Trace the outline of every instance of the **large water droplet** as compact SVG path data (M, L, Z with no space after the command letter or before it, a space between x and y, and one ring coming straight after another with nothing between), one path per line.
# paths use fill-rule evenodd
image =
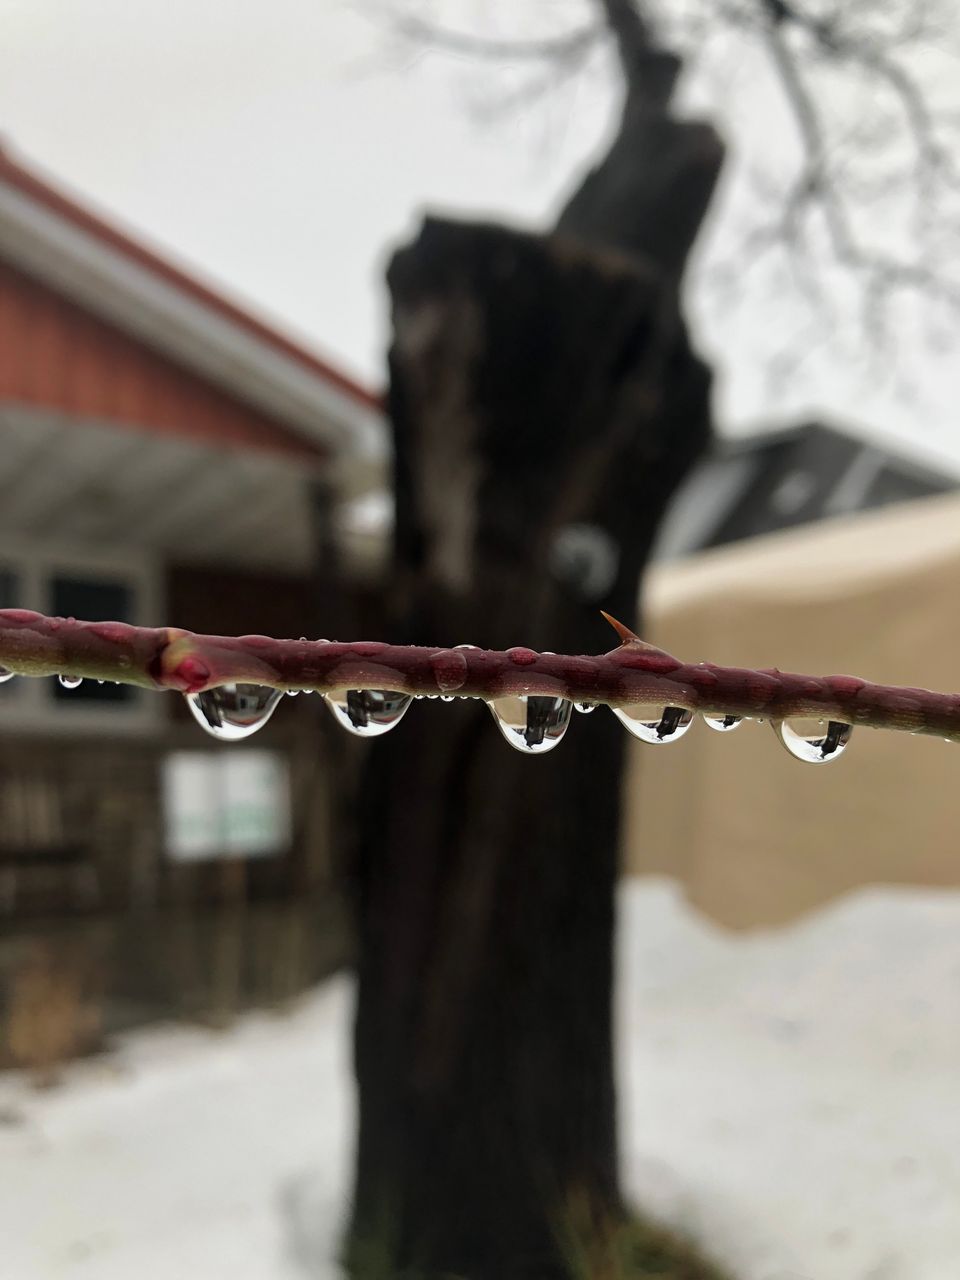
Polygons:
M707 726L716 731L725 733L736 729L742 722L742 717L728 714L714 715L703 714L702 719Z
M5 684L14 678L15 674L14 672L4 667L0 666L0 684Z
M662 744L676 741L686 733L693 721L693 712L685 708L673 707L662 707L640 704L627 707L613 708L614 714L634 736L649 744Z
M384 734L397 725L413 701L412 695L394 691L365 689L338 691L324 695L327 703L336 720L346 729L357 736L368 738Z
M795 718L790 721L773 722L773 727L778 737L790 754L801 761L816 764L828 762L842 755L852 735L853 727L849 724L833 720L826 722L810 718Z
M563 698L539 695L518 695L499 697L488 704L501 733L510 745L527 754L542 754L554 748L564 736L571 718L572 704Z
M82 677L68 674L61 673L58 677L59 682L64 688L72 690L78 688L82 683Z
M220 741L239 741L252 735L267 722L283 696L281 691L270 687L247 683L232 683L209 689L185 698L194 717L204 730Z
M581 714L588 714L596 710L598 704L592 702L580 701L573 703L574 709Z

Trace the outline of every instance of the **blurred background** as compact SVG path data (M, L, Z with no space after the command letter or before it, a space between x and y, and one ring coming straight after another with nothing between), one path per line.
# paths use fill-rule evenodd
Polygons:
M145 3L0 0L0 606L201 631L605 651L599 606L630 614L644 573L642 635L686 660L857 674L880 682L954 689L960 606L960 450L956 334L960 303L960 26L950 5L544 0ZM612 1184L669 1231L672 1272L633 1259L522 1275L714 1277L671 1233L740 1280L947 1280L960 1253L960 1134L954 1084L960 1064L960 808L954 744L862 730L830 770L802 768L761 724L718 735L697 727L674 752L631 743L604 710L571 726L577 787L510 753L483 714L496 762L474 753L473 708L419 704L388 744L347 743L318 697L289 698L249 746L205 740L181 699L122 686L14 679L0 690L0 1271L14 1280L68 1276L335 1277L352 1202L357 1235L370 1166L394 1167L378 1145L376 1055L402 1081L407 1053L379 999L394 965L405 1011L421 988L476 1013L460 1044L508 1058L538 1014L532 1073L569 1050L571 1095L545 1089L543 1128L599 1094L597 1134L613 1127L604 1074L617 1065L620 1135L571 1139L566 1191L595 1141ZM515 880L491 854L488 884L464 871L515 827L523 837ZM432 1094L416 1069L409 1089L444 1102L502 1085L450 1073ZM589 1008L609 1002L610 903L617 880L616 1035ZM425 817L440 795L467 814L506 814L439 834ZM346 1254L351 1275L394 1276L411 1263L400 1243L376 1262ZM466 1200L493 1178L480 1151L457 1193ZM360 1133L350 1057L358 966ZM448 794L447 761L491 787ZM487 1259L470 1276L513 1275Z

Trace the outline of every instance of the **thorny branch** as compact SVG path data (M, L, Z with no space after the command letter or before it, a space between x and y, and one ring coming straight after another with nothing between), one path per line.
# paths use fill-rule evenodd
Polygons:
M469 647L396 646L383 643L200 635L172 627L141 628L115 622L97 623L49 617L26 610L0 610L0 663L7 671L28 676L70 675L194 694L222 684L250 683L288 690L387 689L411 694L468 696L489 700L519 694L546 695L619 707L639 704L777 721L802 716L929 735L960 741L960 695L874 684L852 676L817 676L684 662L647 643L605 614L622 641L614 650L593 657L539 653L521 646L498 652Z

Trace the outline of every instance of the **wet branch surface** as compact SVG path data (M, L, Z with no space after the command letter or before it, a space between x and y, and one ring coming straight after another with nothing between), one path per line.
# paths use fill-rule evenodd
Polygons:
M10 673L37 677L64 674L192 694L223 684L248 683L288 690L384 689L429 696L467 696L490 700L505 696L542 695L620 707L633 704L680 707L701 713L779 720L802 716L960 740L960 694L875 684L850 675L821 676L720 666L707 662L689 664L645 642L610 618L622 642L613 650L593 657L540 653L521 646L499 651L468 647L405 646L366 641L348 643L251 635L238 637L202 635L171 627L142 628L116 622L89 622L49 617L23 609L0 610L0 664Z

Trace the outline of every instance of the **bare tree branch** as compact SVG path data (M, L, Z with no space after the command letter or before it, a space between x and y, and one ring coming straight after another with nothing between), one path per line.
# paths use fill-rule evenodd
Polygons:
M627 82L631 84L635 76L637 67L655 47L653 33L650 23L635 0L596 0L604 13L607 26L615 40Z
M825 55L834 60L842 60L870 71L891 89L899 103L917 153L917 177L922 195L930 195L930 182L938 175L950 186L960 189L960 176L949 152L940 142L936 123L920 85L891 55L889 48L866 36L855 37L843 31L838 21L814 17L798 7L775 0L762 0L768 11L775 9L779 17L775 25L785 22L805 31ZM918 28L909 23L909 12L904 28L892 38L891 47L901 48L908 44Z
M559 35L532 39L510 38L490 38L436 24L426 19L389 5L381 6L383 19L392 33L409 41L454 53L499 60L549 61L577 56L597 45L604 33L604 24L597 19Z
M805 149L804 165L785 207L780 225L789 234L804 209L815 204L823 217L834 254L841 263L867 276L868 315L889 290L912 287L960 308L960 284L920 261L912 261L863 248L852 229L843 192L832 174L822 108L808 86L798 61L787 45L784 29L787 20L794 21L795 11L780 0L760 0L770 17L763 27L764 39L797 123ZM930 176L943 168L941 151L933 136L931 119L919 91L902 70L876 51L860 45L855 56L897 88L914 129L923 162L920 197L930 199ZM812 31L818 40L833 52L849 56L851 46L819 23Z
M566 32L534 38L502 39L455 31L391 4L388 26L419 46L487 57L525 60L538 73L510 91L497 115L515 110L579 73L594 53L613 42L627 89L624 120L634 111L662 110L670 99L683 57L699 56L710 37L732 35L762 50L796 125L801 151L797 171L768 198L750 201L746 214L748 253L739 248L735 269L741 296L743 273L782 251L787 260L793 286L825 327L816 301L828 295L812 277L836 263L859 288L860 323L851 329L852 357L857 354L853 333L866 333L878 358L889 366L894 310L906 296L930 300L947 317L960 310L960 166L952 139L960 130L960 118L923 78L916 57L950 58L950 7L934 0L861 0L812 3L808 0L703 0L675 8L663 0L588 0L596 16ZM848 89L864 106L850 111Z

